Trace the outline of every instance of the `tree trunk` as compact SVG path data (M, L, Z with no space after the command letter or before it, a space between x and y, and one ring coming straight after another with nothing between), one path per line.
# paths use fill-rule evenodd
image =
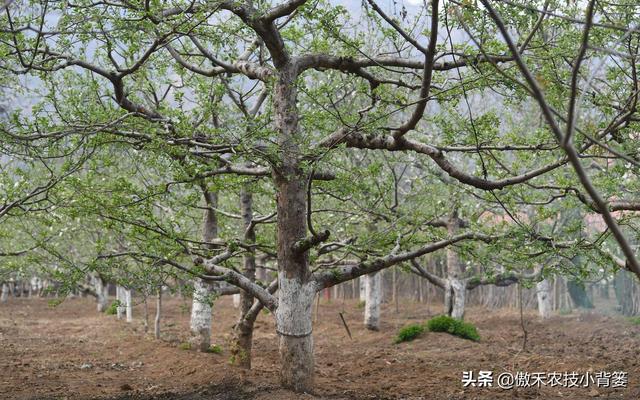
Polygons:
M380 272L365 275L365 301L364 324L367 329L376 331L379 330L380 316L380 311L382 279Z
M149 319L148 300L147 296L148 297L146 293L144 293L143 301L144 305L144 310L143 308L144 316L144 330L145 334L147 334L149 330Z
M280 153L279 163L274 169L274 179L277 195L277 252L279 289L277 309L275 315L277 332L279 336L279 349L281 364L281 384L298 392L312 391L314 378L314 363L312 329L312 306L316 290L316 284L310 279L311 275L308 266L308 249L296 249L295 245L307 236L307 220L306 185L308 177L301 168L297 132L298 119L296 89L294 85L297 76L294 66L287 64L279 68L278 78L274 85L273 101L275 124L279 133L278 142Z
M190 342L198 350L202 352L206 352L210 349L211 331L212 307L212 285L199 279L195 279L190 323L191 337Z
M154 336L156 340L160 339L160 323L161 319L162 299L162 286L159 286L157 290L156 305L156 312L154 324Z
M232 303L234 308L238 308L240 307L241 297L240 299L240 294L233 294L232 297Z
M365 278L362 276L358 278L359 284L359 301L362 302L366 302L366 283Z
M118 285L116 287L116 298L117 302L116 313L117 319L122 319L125 309L124 304L125 306L125 298L124 289L122 286Z
M103 312L107 309L108 305L108 295L107 286L99 275L96 274L92 276L94 285L94 289L96 293L97 309L98 312Z
M254 299L249 293L242 290L238 297L240 309L238 321L235 328L235 344L232 348L233 359L240 367L251 369L253 328L254 328L255 317L249 317L248 314L253 305ZM252 195L249 189L246 186L242 188L240 195L241 211L245 233L244 238L246 245L254 244L256 239L253 222ZM251 250L246 252L243 257L243 274L251 281L255 281L256 275L256 268L255 251Z
M191 322L190 327L192 336L190 341L195 348L202 352L206 352L210 349L211 341L212 301L213 288L212 284L205 282L198 278L194 279L194 289L191 313ZM203 241L210 244L218 235L218 229L217 216L214 209L217 207L218 199L217 192L210 192L203 185L203 193L205 201L206 209L204 213L203 232Z
M452 304L450 316L457 319L463 319L465 311L466 295L466 284L463 280L453 279L451 280Z
M587 293L584 283L574 280L568 280L567 283L567 288L571 299L576 307L589 309L594 308L592 302Z
M314 285L303 283L296 279L287 278L285 271L279 273L279 284L278 307L276 313L276 321L277 331L280 337L279 344L279 350L281 362L281 384L298 392L306 392L312 390L314 377L314 362L312 328L312 305L315 293Z
M450 246L446 249L447 265L447 275L449 283L449 290L445 290L445 307L447 314L454 318L463 319L465 310L466 292L466 282L463 280L465 269L459 259L457 252ZM447 223L448 232L451 237L457 234L460 227L461 221L458 217L457 210L454 210Z
M132 316L132 290L130 289L125 289L124 291L125 301L126 321L127 322L129 323L133 321Z
M538 306L538 310L540 315L543 319L548 319L551 315L551 311L552 307L551 300L551 286L549 280L546 278L536 284L536 290Z
M392 300L394 303L396 313L400 312L399 311L398 287L397 267L393 267L392 276Z
M7 302L9 294L9 286L8 284L3 282L2 285L2 290L0 296L0 302L4 303Z

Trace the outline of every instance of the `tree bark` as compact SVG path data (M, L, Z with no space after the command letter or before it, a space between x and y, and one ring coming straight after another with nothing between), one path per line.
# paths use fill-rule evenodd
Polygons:
M276 314L276 329L279 336L279 349L281 364L281 384L298 392L307 392L313 390L314 374L314 363L312 329L312 306L316 290L308 265L308 249L300 250L294 245L306 238L307 227L306 212L307 214L306 191L307 177L301 167L297 133L298 127L297 97L294 83L297 77L295 67L289 64L280 67L274 87L273 98L275 124L279 134L278 141L280 153L280 163L274 170L274 179L277 195L277 252L279 293Z
M149 330L149 318L148 301L148 297L146 293L144 293L143 301L144 323L144 330L145 334L147 334Z
M116 301L117 299L116 315L117 319L122 319L123 315L125 311L125 300L124 289L122 286L118 285L116 287Z
M396 313L400 312L399 311L398 287L398 279L397 275L398 273L397 269L398 269L396 265L394 268L393 266L392 277L392 300L394 303Z
M195 279L190 323L191 337L190 342L198 351L206 352L210 349L211 331L212 309L212 285L200 279Z
M0 302L4 303L7 302L9 294L9 286L8 284L3 282L2 285L2 290L0 296Z
M241 297L240 299L240 294L235 294L233 295L232 296L232 300L233 306L234 308L238 308L240 307Z
M366 284L364 276L362 276L358 278L359 286L359 301L361 302L365 302L366 300Z
M240 366L247 369L251 369L253 331L255 319L247 316L253 305L254 300L253 296L245 291L241 291L238 297L240 310L238 321L235 328L235 343L232 348L233 360ZM240 195L241 211L245 233L244 238L247 245L254 244L256 239L253 221L252 194L246 186L242 188ZM243 260L243 275L254 283L256 276L256 265L255 252L253 249L244 253Z
M451 282L452 296L453 302L450 316L457 319L463 319L465 310L466 296L466 282L462 280L454 279Z
M125 289L124 292L125 301L126 321L127 322L129 323L133 321L132 314L132 290L130 289Z
M161 319L162 301L162 286L160 285L157 290L156 305L156 312L154 324L154 336L156 340L160 339L160 323Z
M448 246L446 251L447 265L447 273L449 283L445 289L445 308L448 315L454 318L463 319L465 310L466 292L466 283L463 278L465 270L460 261L458 254L452 246ZM451 237L455 236L459 230L462 222L457 215L457 210L454 210L447 222L447 226L448 232Z
M92 276L94 285L94 289L96 293L97 309L98 312L104 312L108 306L108 295L107 286L101 277L97 274Z
M211 341L212 301L213 285L198 278L194 279L194 289L190 323L191 335L191 344L198 350L202 352L206 352L210 349ZM218 200L217 193L208 191L203 185L203 193L205 201L206 209L204 213L203 232L203 241L210 244L218 235L218 229L217 216L215 212Z
M546 278L536 284L536 290L538 306L538 310L541 318L546 319L551 316L552 303L551 305L551 286L549 280Z
M365 275L365 301L364 324L367 329L376 331L379 330L380 316L381 290L382 285L381 283L382 279L380 271L372 274Z

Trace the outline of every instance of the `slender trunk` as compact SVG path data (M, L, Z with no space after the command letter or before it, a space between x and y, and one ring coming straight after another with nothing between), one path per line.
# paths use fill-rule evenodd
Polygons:
M255 299L248 292L242 291L238 296L238 306L240 306L239 318L235 330L235 344L232 349L233 359L240 367L251 369L253 331L255 318L247 317ZM248 187L243 187L240 195L241 211L245 233L244 238L246 245L254 244L256 239L253 221L252 195ZM255 281L256 275L256 267L255 252L252 250L246 252L243 258L243 274L251 281Z
M211 343L211 325L212 317L213 285L196 278L194 281L194 287L193 300L191 312L191 342L198 351L205 352L209 350ZM210 192L203 186L203 191L205 202L207 208L204 213L203 234L204 242L210 243L218 236L218 230L217 217L215 211L218 201L217 192Z
M380 312L382 277L380 272L370 274L366 275L365 294L365 301L364 324L367 329L376 331L379 330L380 316Z
M560 309L558 299L559 301L559 297L558 290L559 292L558 285L558 277L556 276L554 277L553 286L553 310L557 310Z
M124 288L117 284L116 289L116 298L117 302L116 313L117 319L122 319L123 314L125 310L124 306L125 302Z
M448 315L454 318L463 319L465 310L466 294L466 283L463 278L465 270L456 251L450 246L446 249L447 267L447 275L449 283L449 288L445 292L445 307ZM456 235L460 227L461 221L458 217L457 210L454 210L447 224L448 232L450 236Z
M366 285L365 278L361 276L361 277L358 278L359 284L359 301L361 302L365 302L366 300Z
M394 303L396 313L400 312L399 311L398 287L397 276L397 267L393 267L392 276L392 299Z
M162 286L159 286L157 290L156 305L156 312L154 324L154 335L155 339L160 339L160 323L161 319L162 299Z
M107 309L108 305L108 297L107 286L99 275L95 274L93 277L94 289L96 293L96 300L97 302L96 306L98 312L103 312Z
M233 306L234 308L238 308L240 307L241 297L240 299L240 294L234 294L232 296L232 300Z
M149 319L148 300L147 295L145 292L143 299L144 307L143 312L144 310L144 330L145 334L148 333L149 329Z
M543 319L548 319L551 315L551 297L550 295L551 291L551 287L550 283L548 279L544 279L537 283L536 286L538 306L538 310L540 315Z
M133 321L132 316L132 290L130 289L125 289L124 293L125 299L126 320L129 323Z
M0 296L0 302L4 303L7 302L9 294L9 288L8 284L3 282L2 285L2 290Z
M316 284L310 279L311 275L308 264L308 251L296 251L294 245L305 238L307 233L307 222L306 185L308 177L301 168L297 132L298 119L296 90L294 84L297 76L293 66L289 65L280 67L278 78L274 85L273 99L275 123L279 133L278 142L280 153L279 165L274 170L274 178L277 194L277 250L279 293L276 314L276 329L279 336L279 349L281 364L281 384L298 392L304 392L313 390L314 372L314 362L312 328L312 306L316 290Z

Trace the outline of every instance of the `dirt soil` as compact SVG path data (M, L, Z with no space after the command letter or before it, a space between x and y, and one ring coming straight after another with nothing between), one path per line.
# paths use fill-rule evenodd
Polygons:
M316 356L316 393L297 395L278 387L278 361L277 340L271 315L262 314L257 322L252 371L244 371L229 364L228 341L236 313L229 297L218 300L214 309L214 342L224 348L221 354L203 353L179 348L188 338L189 301L175 298L165 301L162 338L159 342L144 332L142 304L134 308L135 322L128 324L111 316L97 313L92 299L74 298L54 307L45 299L11 299L0 307L0 399L213 399L217 400L362 399L556 399L615 398L640 399L640 370L638 355L640 328L624 318L575 313L540 322L534 313L525 314L528 337L527 351L521 351L523 335L518 312L469 309L466 319L476 324L482 339L477 343L440 333L425 333L413 342L396 345L392 341L399 328L410 323L422 322L438 312L439 308L412 303L404 304L398 314L392 305L384 305L381 331L372 333L362 327L362 311L355 302L322 301L314 328ZM504 372L568 372L627 371L629 378L628 389L601 389L592 384L586 388L549 387L508 390L497 388L462 388L462 373L469 370L493 370L495 375ZM339 316L341 311L354 337L349 338Z

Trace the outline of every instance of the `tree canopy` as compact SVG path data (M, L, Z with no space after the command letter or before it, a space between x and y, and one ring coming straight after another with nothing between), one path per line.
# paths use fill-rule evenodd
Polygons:
M634 2L509 1L431 1L423 3L302 1L40 1L6 2L0 21L0 86L4 100L0 120L0 257L0 277L36 268L72 285L93 271L143 287L169 276L224 280L248 292L275 314L283 352L294 351L288 341L311 335L306 322L289 322L290 315L309 311L309 293L449 247L485 279L505 270L525 271L545 263L551 272L583 276L622 267L640 275L636 252L638 199L638 18ZM249 252L259 254L279 273L276 283L285 294L276 298L263 282L255 282L241 274L240 259ZM241 190L252 193L256 241L247 241L239 203ZM202 240L202 210L215 212L218 231L214 239ZM283 376L284 383L304 391L310 381ZM461 222L455 231L447 229L453 210ZM588 257L589 263L571 263L577 254ZM217 202L206 201L215 192Z

